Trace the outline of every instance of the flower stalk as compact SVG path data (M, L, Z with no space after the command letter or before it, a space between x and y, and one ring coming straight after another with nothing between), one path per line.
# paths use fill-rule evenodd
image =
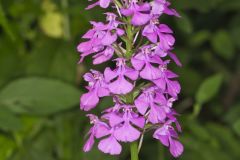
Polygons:
M139 160L138 155L138 143L136 140L134 143L133 141L130 145L131 156L131 160Z
M132 55L133 41L133 32L131 22L131 18L128 17L127 22L127 34L126 49L126 58L129 59L130 59Z

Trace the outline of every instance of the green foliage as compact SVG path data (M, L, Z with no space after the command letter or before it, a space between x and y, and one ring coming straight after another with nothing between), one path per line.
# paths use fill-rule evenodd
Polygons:
M233 56L235 51L234 49L234 45L228 32L224 31L218 31L214 36L212 39L212 44L213 48L216 52L220 56L226 59L231 59Z
M0 127L2 130L9 131L16 131L20 129L22 124L21 125L21 121L19 117L14 114L11 110L6 107L1 106L0 119Z
M8 35L11 39L13 42L16 38L13 32L12 32L10 24L9 24L7 19L6 18L3 8L1 2L0 5L0 24L4 30Z
M124 145L122 155L115 157L106 155L98 151L96 143L92 152L83 153L82 148L85 140L84 138L89 128L89 122L83 113L79 109L79 97L85 90L82 76L86 69L93 68L100 70L104 65L94 67L88 58L82 65L77 65L79 56L75 50L82 34L90 28L89 20L104 21L103 10L98 7L88 12L83 9L90 3L80 0L1 0L0 4L0 147L0 160L91 160L98 159L111 160L115 159L122 160L129 160L129 145ZM183 92L179 98L179 103L174 106L181 114L180 121L183 126L183 132L180 136L185 148L183 156L178 159L187 160L240 160L239 150L240 146L239 138L240 134L240 99L239 95L240 45L240 0L228 0L173 0L174 5L181 14L182 18L173 19L166 16L160 21L170 25L176 36L176 46L174 50L183 64L183 68L169 67L175 72L179 74ZM151 131L144 138L143 145L140 155L140 159L171 159L169 151L152 138ZM93 112L98 115L103 109L112 106L112 98L106 97Z
M208 78L204 81L203 82L200 86L200 87L196 94L196 100L198 104L202 104L205 103L216 95L219 90L220 87L223 79L223 75L219 74L212 76Z
M73 107L78 104L80 94L78 90L72 86L62 82L58 80L54 80L43 78L26 78L22 79L18 79L14 81L1 90L0 95L0 101L7 106L13 110L14 112L21 113L41 114L45 115L55 113Z

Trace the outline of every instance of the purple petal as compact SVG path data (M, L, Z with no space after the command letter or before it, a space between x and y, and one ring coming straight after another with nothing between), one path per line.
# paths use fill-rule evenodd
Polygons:
M108 89L106 88L104 88L100 87L99 89L98 87L97 93L98 97L104 97L110 95L110 93Z
M112 127L113 127L123 122L124 121L123 118L122 118L114 113L111 114L110 112L109 117L109 122Z
M157 39L158 41L157 36L157 35L155 31L154 32L155 25L149 24L150 25L146 25L142 33L142 35L147 37L151 42L156 43L157 43Z
M109 5L111 1L109 0L100 0L100 4L99 5L103 8L107 8Z
M157 15L161 15L163 12L165 8L164 5L165 4L157 1L154 1L152 5L152 8L151 13Z
M92 74L93 73L85 73L83 77L85 81L90 82L94 82L95 80Z
M99 150L100 150L105 153L107 153L113 155L117 155L121 153L122 148L121 146L114 137L115 136L111 136L107 138L100 141L98 145Z
M115 130L114 135L115 136L117 140L124 142L132 142L136 140L140 137L140 132L138 130L131 126L129 122L125 122L123 126Z
M169 145L169 136L163 135L164 136L158 135L154 135L153 137L156 139L160 140L160 141L164 146L168 147Z
M117 39L117 34L113 34L109 31L110 32L107 32L103 39L101 41L103 45L110 45L116 41Z
M145 118L141 117L137 117L139 118L134 118L130 120L133 124L141 128L143 128L145 124Z
M143 67L145 63L144 61L137 59L133 57L131 60L131 62L133 66L136 70L141 70Z
M154 53L160 56L161 57L166 57L168 53L164 50L162 49L160 45L158 45L155 50Z
M164 13L168 15L172 15L177 17L181 17L179 13L174 9L165 8Z
M104 72L104 76L106 81L109 82L118 76L116 72L111 70L109 67L107 67Z
M99 99L95 92L96 91L90 91L90 92L83 94L80 99L80 108L85 111L88 111L95 107L98 103L99 101Z
M166 114L164 110L160 107L155 105L152 105L150 111L148 118L151 123L156 124L156 123L164 121L166 117Z
M165 78L158 78L160 79L153 80L154 84L155 84L163 91L165 91L166 87L166 82Z
M121 29L117 28L116 31L117 35L121 36L124 35L125 31Z
M88 140L87 140L83 148L84 153L85 152L89 152L92 148L94 143L94 136L92 135L91 134Z
M170 95L174 97L177 97L177 94L179 94L181 89L181 87L179 83L180 82L168 80L167 86L167 90Z
M112 58L114 51L114 49L110 47L107 47L105 50L99 53L92 57L94 58L93 64L100 64L109 60Z
M151 9L151 5L150 7L149 3L145 3L141 5L139 5L136 7L138 11L149 11Z
M149 34L145 33L144 36L146 36L148 39L149 40L153 43L157 43L157 39L158 41L156 33L152 32L154 33L147 33Z
M78 52L85 52L91 50L92 46L90 41L86 41L88 42L83 42L78 45L77 48Z
M164 50L168 50L172 47L170 46L173 46L175 42L175 38L171 35L167 35L161 34L160 37L160 47Z
M145 114L149 106L149 104L145 98L145 96L144 95L140 95L135 101L134 103L139 112L143 115Z
M89 39L91 39L93 36L95 32L93 29L91 29L83 35L82 38Z
M154 102L160 104L161 105L165 105L167 102L166 98L163 93L157 93L154 99Z
M161 77L161 73L159 69L153 66L149 63L146 63L145 67L144 68L140 73L140 76L145 79L149 80L153 80L157 79Z
M131 23L136 26L140 26L146 24L150 19L150 15L146 14L143 14L139 12L135 12L135 13L132 18Z
M127 71L123 74L132 80L136 80L138 77L138 71L135 70L131 68L126 67L125 70Z
M177 78L179 76L173 72L169 70L166 70L165 73L165 77L170 78Z
M95 131L95 136L96 138L100 138L110 134L110 131L107 125L103 124L98 124Z
M120 10L123 15L128 16L133 15L133 13L134 13L132 9L122 9Z
M91 9L98 5L99 5L99 1L98 1L95 3L90 5L85 9L87 10Z
M182 144L178 141L173 139L171 139L170 142L170 150L171 154L175 157L179 157L183 152L184 148Z
M180 61L176 55L176 54L169 52L168 54L178 66L182 67L182 65Z
M169 136L170 136L168 131L166 127L162 127L158 129L154 132L153 138L154 137L156 139L160 140L163 145L167 147L169 146Z
M165 33L173 33L173 31L165 24L160 24L159 27L159 31Z
M129 82L122 76L119 76L117 80L109 84L109 88L112 93L117 94L126 94L128 93L133 89L133 85Z
M150 64L151 63L162 64L163 62L161 58L157 55L155 55L153 56L149 59Z

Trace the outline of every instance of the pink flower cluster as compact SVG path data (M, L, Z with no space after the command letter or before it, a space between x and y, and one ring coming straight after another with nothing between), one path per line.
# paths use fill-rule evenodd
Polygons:
M96 6L104 8L110 7L116 10L117 15L113 13L106 12L106 23L91 21L93 27L82 37L87 40L79 44L77 48L80 53L80 62L82 62L86 56L93 55L93 64L97 65L112 59L116 63L115 68L106 67L104 73L94 70L84 75L84 80L88 82L87 93L83 94L80 99L80 108L86 112L96 107L101 97L111 96L115 105L103 111L100 118L92 114L87 115L90 119L92 126L88 134L89 137L84 146L84 152L90 151L93 146L96 139L99 139L98 147L102 152L114 155L120 154L122 149L121 142L132 142L140 139L148 130L155 130L153 137L161 142L164 146L169 147L171 154L175 157L181 156L183 150L183 146L178 139L178 132L181 132L181 128L176 118L177 114L172 107L177 98L181 88L179 82L175 79L179 76L167 68L168 64L173 60L178 66L182 65L174 53L172 52L175 41L172 31L168 25L159 22L159 17L165 14L179 17L179 14L174 9L170 8L170 3L166 0L153 0L151 3L137 0L98 0L94 3L86 8L90 9Z

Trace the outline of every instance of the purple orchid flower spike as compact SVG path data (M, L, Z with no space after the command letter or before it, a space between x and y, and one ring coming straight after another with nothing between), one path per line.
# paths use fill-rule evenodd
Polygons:
M138 77L138 72L135 70L131 68L126 65L126 60L123 58L117 58L116 60L115 58L117 68L115 70L111 70L109 67L105 69L104 74L106 80L109 84L109 89L111 93L118 94L125 94L131 92L133 88L133 84L128 81L125 77L126 77L132 80L136 80Z
M178 132L181 132L181 127L176 118L180 115L173 109L173 104L177 99L181 89L179 82L175 79L179 76L166 67L170 63L169 56L179 67L182 64L173 52L175 41L172 30L165 24L159 23L159 18L164 15L179 16L175 9L170 8L171 3L166 0L152 0L148 1L140 0L96 0L94 4L88 5L87 10L97 6L104 8L110 7L117 12L106 12L106 23L90 21L94 27L81 37L87 40L79 44L77 49L81 54L80 62L82 62L86 56L93 55L93 64L96 65L110 60L114 57L118 57L112 61L116 62L116 66L114 70L107 66L103 73L93 70L82 77L88 82L87 93L83 94L80 99L80 108L85 111L91 110L98 104L101 97L108 96L112 97L114 104L112 107L102 110L100 118L91 114L88 115L92 125L88 134L88 139L83 148L85 152L90 151L94 144L96 138L99 140L98 149L104 153L112 155L117 155L121 153L122 149L121 143L130 143L131 147L131 154L134 154L134 159L138 159L138 152L142 145L144 135L148 130L155 129L153 137L161 142L165 146L169 147L171 154L175 157L181 156L183 150L183 146L178 140ZM176 125L177 133L172 124Z
M137 0L131 0L131 1L128 8L124 9L121 9L121 13L126 16L132 16L132 18L131 23L136 26L140 26L146 24L150 19L151 18L150 13L148 14L144 13L146 12L150 12L151 6L147 3L145 3L138 5Z
M184 148L182 144L176 139L178 139L178 135L177 133L171 125L172 121L167 121L163 126L156 130L153 136L156 139L160 140L163 145L167 147L169 147L171 154L175 157L179 157L182 153Z
M93 128L92 126L88 133L89 137L85 144L83 150L85 151L83 152L87 152L90 151L94 144L95 140L95 138L100 138L105 136L109 134L110 130L110 129L107 124L99 120L98 117L92 114L88 114L87 116L89 117L91 125L92 124L93 124Z
M107 96L110 94L108 88L107 84L104 79L103 74L100 73L100 72L93 70L90 71L93 73L87 73L84 75L84 79L89 83L89 87L86 88L90 91L89 92L82 95L80 101L80 105L82 110L88 111L95 107L98 103L99 101L99 97L102 97Z
M93 4L89 5L86 9L88 10L94 8L94 7L99 5L100 7L105 8L109 7L109 6L111 2L111 0L96 0L98 1ZM88 0L90 1L92 0Z

